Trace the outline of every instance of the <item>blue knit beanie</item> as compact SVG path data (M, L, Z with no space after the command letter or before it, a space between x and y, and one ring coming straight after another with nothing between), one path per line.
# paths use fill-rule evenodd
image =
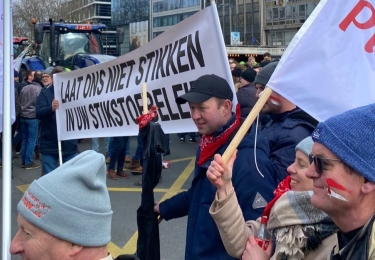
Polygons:
M318 142L324 145L346 164L349 166L359 174L372 182L375 182L375 146L370 142L374 139L375 121L375 104L370 105L353 109L328 119L324 122L320 122L312 134L313 142Z
M17 206L18 211L26 220L48 233L58 238L83 246L103 246L109 243L111 239L111 227L112 213L109 195L106 184L106 180L105 159L103 155L91 150L82 153L59 167L53 171L37 180L34 180L25 193Z

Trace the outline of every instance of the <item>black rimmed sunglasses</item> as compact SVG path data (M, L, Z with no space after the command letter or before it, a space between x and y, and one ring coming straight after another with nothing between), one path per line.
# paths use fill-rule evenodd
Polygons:
M324 168L324 161L336 161L341 162L341 160L340 159L324 158L318 156L314 156L310 154L309 153L309 158L310 164L314 162L315 170L319 175L323 174Z

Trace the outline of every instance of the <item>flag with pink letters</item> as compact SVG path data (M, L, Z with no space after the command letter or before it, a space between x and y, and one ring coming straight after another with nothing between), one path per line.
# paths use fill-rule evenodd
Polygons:
M320 121L353 108L375 103L375 0L352 0L348 1L326 0L321 0L317 7L295 36L279 63L268 84L269 87L295 104Z

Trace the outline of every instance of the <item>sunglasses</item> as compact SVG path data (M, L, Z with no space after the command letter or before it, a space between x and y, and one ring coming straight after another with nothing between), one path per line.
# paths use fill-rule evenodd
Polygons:
M318 156L314 156L310 154L309 153L309 158L310 164L314 162L315 170L319 175L323 174L324 169L324 165L327 163L324 161L336 161L341 162L341 160L339 159L323 158Z

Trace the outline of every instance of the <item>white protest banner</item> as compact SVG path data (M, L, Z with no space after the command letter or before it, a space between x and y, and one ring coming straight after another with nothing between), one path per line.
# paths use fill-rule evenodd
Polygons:
M291 42L269 82L268 86L304 110L319 121L323 121L332 116L353 108L370 104L375 102L375 55L374 51L375 43L375 0L359 0L351 1L321 0L319 4Z
M175 98L187 92L193 81L204 74L215 74L226 79L234 90L233 84L216 9L216 5L212 5L176 25L147 44L123 56L105 63L66 73L54 74L55 97L59 100L60 107L57 112L57 126L60 140L96 137L137 135L139 130L135 119L142 114L142 83L147 83L147 91L148 105L155 105L159 108L157 120L161 125L165 133L193 132L198 131L191 118L188 104L180 105L175 103ZM238 103L235 98L234 106Z

